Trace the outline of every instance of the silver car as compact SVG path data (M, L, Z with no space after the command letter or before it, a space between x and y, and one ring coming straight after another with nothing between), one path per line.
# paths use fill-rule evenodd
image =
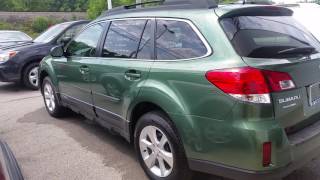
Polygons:
M18 31L12 31L4 30L0 30L0 47L3 46L13 45L16 44L25 42L32 41L32 38L26 34L22 32Z

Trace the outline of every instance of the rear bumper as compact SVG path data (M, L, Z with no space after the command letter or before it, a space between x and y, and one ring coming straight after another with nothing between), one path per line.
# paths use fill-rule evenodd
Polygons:
M307 163L312 160L320 156L320 145L319 147L315 149L311 152L306 154L301 160L297 161L291 163L285 167L279 168L274 170L266 171L252 171L223 165L207 161L193 159L189 159L189 161L188 161L190 169L201 172L220 176L233 179L242 180L265 180L280 179L287 176L288 175L294 171L302 167Z
M242 180L264 180L279 179L285 177L294 171L302 167L309 162L316 158L320 157L320 121L315 123L294 134L288 136L289 146L285 151L278 150L274 150L282 152L277 155L278 158L285 156L286 154L290 154L290 159L285 166L277 166L273 169L265 170L258 170L258 171L242 169L238 167L234 167L212 162L213 161L207 161L195 159L189 159L189 167L193 170L202 172L221 176L233 179Z

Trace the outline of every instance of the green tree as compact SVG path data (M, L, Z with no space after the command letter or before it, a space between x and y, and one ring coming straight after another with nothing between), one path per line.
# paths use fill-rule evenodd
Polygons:
M88 16L90 19L94 19L102 13L107 7L107 5L106 0L89 0L89 6L87 12Z
M88 6L88 1L90 0L0 0L0 11L86 11Z
M94 19L100 15L103 11L107 10L107 0L89 0L88 11L87 9L88 16L90 19ZM117 7L117 6L133 4L137 1L135 0L113 0L112 2L113 7Z

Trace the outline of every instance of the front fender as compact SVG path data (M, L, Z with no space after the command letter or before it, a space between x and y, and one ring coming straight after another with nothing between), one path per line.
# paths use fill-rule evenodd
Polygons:
M50 78L52 82L55 87L56 92L59 92L58 85L58 79L57 79L55 71L52 64L52 57L50 56L45 57L42 61L41 61L39 69L39 75L40 79L42 79L44 74L47 74Z

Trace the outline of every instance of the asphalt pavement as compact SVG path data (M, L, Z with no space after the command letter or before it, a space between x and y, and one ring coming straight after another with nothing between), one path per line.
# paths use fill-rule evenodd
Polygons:
M31 91L13 83L0 83L0 138L7 142L14 153L26 180L114 180L147 180L136 158L133 147L122 138L111 134L103 128L95 124L88 121L83 117L76 114L72 114L62 119L55 119L49 116L46 112L40 92L36 91ZM285 180L320 180L320 159L317 159L285 178ZM221 178L199 173L196 173L194 180L220 180Z

